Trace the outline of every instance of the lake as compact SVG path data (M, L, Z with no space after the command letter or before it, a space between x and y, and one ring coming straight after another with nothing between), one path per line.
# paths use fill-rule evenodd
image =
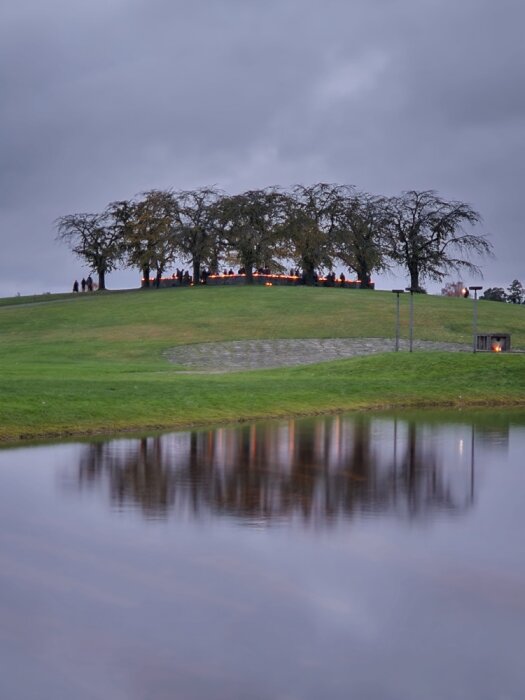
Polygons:
M525 412L420 412L412 414L330 416L125 439L19 447L0 451L0 698L17 700L199 700L203 699L284 700L521 700L525 695L525 457Z

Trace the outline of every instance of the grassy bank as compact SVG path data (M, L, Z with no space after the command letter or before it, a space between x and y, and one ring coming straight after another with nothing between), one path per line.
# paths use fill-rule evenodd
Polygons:
M21 298L0 303L0 347L1 375L0 438L3 442L45 436L166 428L256 418L392 406L525 404L525 355L509 355L437 353L387 354L301 367L222 375L183 374L163 358L162 351L180 344L258 338L392 337L394 330L394 297L391 293L301 288L229 288L225 287L71 296ZM472 327L472 300L419 296L415 300L415 334L418 339L470 343ZM525 308L482 301L479 305L479 329L512 333L514 347L525 349ZM402 298L402 335L408 333L408 298Z

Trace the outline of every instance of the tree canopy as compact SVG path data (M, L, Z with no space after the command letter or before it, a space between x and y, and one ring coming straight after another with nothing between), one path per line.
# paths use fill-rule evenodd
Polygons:
M231 195L212 187L203 187L192 190L151 190L126 201L112 202L101 214L71 214L57 219L57 238L63 241L99 275L100 289L105 288L105 274L119 265L139 268L147 286L152 271L158 284L164 272L177 260L191 264L193 280L198 281L205 266L217 273L220 263L235 263L245 270L249 282L254 270L262 268L280 272L292 264L299 270L305 284L315 284L318 276L340 263L359 279L363 288L371 286L372 273L396 266L405 268L412 289L420 292L424 279L441 280L451 270L479 273L479 266L471 259L490 255L492 248L486 236L470 229L481 223L481 215L465 202L444 199L432 190L403 192L400 196L386 197L357 191L352 185L317 183L312 185L297 185L287 190L273 186ZM511 299L522 298L517 286Z
M364 193L358 193L343 197L338 213L334 239L335 247L335 256L350 270L356 273L362 288L369 288L371 284L371 277L373 272L383 270L388 267L386 248L386 233L388 222L385 199Z
M504 289L500 287L492 287L486 289L481 297L480 295L480 300L484 300L502 302L507 302L507 297L506 293Z
M522 284L519 280L515 279L509 286L507 289L507 300L511 303L518 304L522 304L525 299L525 290Z
M416 291L421 290L421 282L425 278L441 281L449 270L465 269L474 274L479 274L479 267L469 260L471 254L486 255L490 253L491 247L485 236L465 231L464 225L472 226L481 222L481 216L468 204L456 201L446 201L433 191L411 191L403 192L401 196L389 198L387 205L387 232L389 248L388 254L393 260L406 268L410 278L410 288Z
M177 248L183 260L188 262L192 265L193 280L199 280L201 276L201 267L206 264L216 268L222 247L220 236L220 231L218 213L218 204L221 199L221 192L213 187L203 187L195 190L179 191L175 193L176 205L176 230Z
M230 257L234 258L245 272L247 281L251 282L253 278L253 271L261 268L276 271L282 268L280 261L285 254L281 225L284 219L285 198L274 188L249 191L241 194L223 198L221 205L221 219Z
M297 185L287 197L287 207L285 224L283 228L288 245L288 255L302 270L304 278L306 284L313 284L318 271L324 269L332 269L334 257L333 250L333 235L337 227L337 218L340 211L342 198L351 188L347 186L322 183L309 186Z
M105 290L105 274L116 268L122 258L124 242L118 230L112 225L107 211L97 214L85 213L65 215L56 219L57 238L67 244L75 255L84 260L90 269L98 275L98 289Z
M149 286L150 274L153 270L155 274L155 281L158 287L162 274L175 259L177 248L174 234L177 210L177 201L171 191L149 190L133 200L114 203L108 207L107 215L112 217L115 230L119 232L128 265L141 269L145 286Z

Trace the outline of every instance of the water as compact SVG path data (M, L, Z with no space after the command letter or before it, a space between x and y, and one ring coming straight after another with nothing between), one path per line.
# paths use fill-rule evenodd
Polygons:
M525 695L523 651L525 640L525 466L525 414L426 414L415 417L339 416L107 442L50 445L0 451L0 697L18 700L270 699L463 700L521 700Z

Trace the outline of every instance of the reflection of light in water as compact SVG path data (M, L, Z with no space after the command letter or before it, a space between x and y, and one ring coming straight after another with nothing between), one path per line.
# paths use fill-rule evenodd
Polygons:
M459 444L458 451L460 456L462 456L464 452L464 443L463 439L460 439Z

